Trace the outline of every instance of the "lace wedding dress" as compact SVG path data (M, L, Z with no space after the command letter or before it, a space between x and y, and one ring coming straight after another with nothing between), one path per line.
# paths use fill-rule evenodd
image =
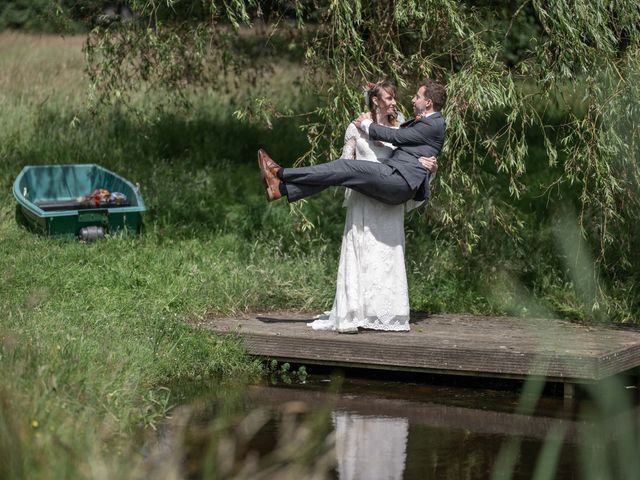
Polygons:
M347 209L337 277L336 293L332 309L309 324L314 330L336 330L342 332L356 332L358 327L386 331L409 331L409 308L408 289L404 258L405 239L404 228L405 205L387 205L347 188L344 205ZM391 156L394 147L389 144L372 141L351 123L345 132L345 142L341 158L375 162Z

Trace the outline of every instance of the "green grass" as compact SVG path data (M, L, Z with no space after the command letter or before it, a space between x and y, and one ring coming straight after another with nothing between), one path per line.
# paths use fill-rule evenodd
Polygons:
M0 35L0 53L3 111L0 121L0 373L0 478L115 478L128 476L142 460L140 449L147 434L180 399L182 383L257 378L261 366L246 357L237 338L220 338L193 328L190 324L211 313L231 313L256 308L310 308L328 302L333 273L327 248L287 250L284 246L297 226L286 205L266 206L255 169L255 151L262 142L282 155L294 155L302 138L294 124L282 125L272 132L231 121L231 106L213 93L204 96L197 109L190 112L166 113L142 120L132 114L112 111L93 117L86 109L80 42L9 34ZM24 164L99 163L140 184L148 207L143 236L120 235L92 244L48 239L27 231L16 222L11 183Z

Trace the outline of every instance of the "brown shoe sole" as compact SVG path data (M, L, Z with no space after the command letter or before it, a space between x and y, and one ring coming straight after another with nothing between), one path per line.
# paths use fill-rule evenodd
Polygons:
M266 195L267 201L271 202L280 198L281 196L279 189L272 189L266 177L267 173L269 169L266 162L263 158L261 153L264 150L260 149L258 152L258 162L260 169L262 182L265 187L266 191Z

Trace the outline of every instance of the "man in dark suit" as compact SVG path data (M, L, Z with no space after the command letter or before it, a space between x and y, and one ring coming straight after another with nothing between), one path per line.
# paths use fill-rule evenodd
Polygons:
M427 78L419 87L412 101L415 118L401 125L398 130L372 123L370 113L362 114L354 121L355 125L369 135L371 139L392 143L397 147L392 156L378 163L343 159L307 167L295 168L283 168L273 161L263 149L258 150L258 161L269 201L285 196L292 202L319 192L330 186L345 186L388 204L401 204L411 199L424 200L429 197L429 170L422 165L418 158L437 156L444 145L445 123L440 111L446 102L446 93L443 86Z

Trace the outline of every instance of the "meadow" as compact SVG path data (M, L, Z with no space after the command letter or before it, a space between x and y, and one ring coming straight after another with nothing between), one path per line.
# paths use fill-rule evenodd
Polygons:
M215 389L226 379L256 379L262 366L247 358L235 339L220 339L193 329L188 323L204 315L258 308L310 308L327 298L332 275L326 247L291 253L272 245L283 240L263 225L286 225L282 230L294 228L286 205L266 209L254 166L255 149L262 140L300 134L289 125L276 134L233 123L223 99L210 94L196 110L183 116L168 114L141 121L116 109L94 117L87 109L87 84L83 74L82 39L4 33L0 37L0 85L2 109L0 143L0 312L0 377L0 478L71 478L128 476L142 457L138 449L144 436L181 399L182 383L210 381ZM17 225L11 190L13 179L25 164L98 163L140 183L148 208L143 236L117 236L92 244L39 237ZM293 143L281 140L282 154Z
M154 108L153 96L137 98L137 111L114 107L94 112L88 107L91 94L83 69L82 38L0 33L0 312L0 478L117 478L129 476L141 462L140 444L173 406L182 401L182 385L206 380L216 388L231 380L248 381L259 377L263 367L247 357L236 338L221 339L192 328L189 324L209 315L289 309L319 312L331 306L344 215L341 190L327 191L293 212L285 202L266 204L256 165L256 150L262 146L286 166L305 153L306 139L295 117L277 119L270 128L234 118L234 102L213 85L193 97L189 108ZM552 251L549 230L518 252L501 251L501 239L488 236L472 257L423 227L440 207L436 195L426 211L416 212L407 219L407 261L412 309L431 312L546 314L582 318L580 301ZM148 208L141 236L118 235L88 245L74 240L54 240L33 234L16 223L11 183L26 164L97 163L139 184ZM297 108L301 101L296 92L281 88L287 77L279 76L272 87L275 96ZM620 311L628 311L625 291L619 295Z

